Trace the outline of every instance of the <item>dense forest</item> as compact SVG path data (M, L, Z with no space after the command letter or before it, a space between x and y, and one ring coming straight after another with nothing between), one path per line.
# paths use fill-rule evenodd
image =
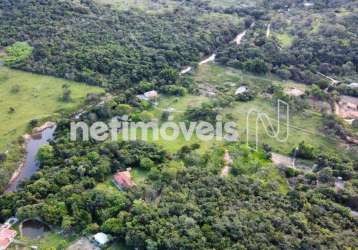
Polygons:
M334 75L341 79L350 78L357 75L358 69L357 32L356 24L358 16L356 11L343 13L327 3L327 6L314 5L317 6L312 10L303 11L302 6L298 8L293 6L288 13L272 14L272 18L267 17L264 20L256 21L254 28L248 28L248 35L240 48L234 45L229 46L220 51L218 60L224 64L256 73L264 74L268 72L274 73L284 79L291 79L295 81L310 84L318 82L322 77L319 73ZM267 33L269 28L272 33ZM285 39L279 39L281 35ZM348 3L345 7L350 8ZM351 3L353 7L355 3Z
M358 74L358 5L356 1L339 0L317 1L307 8L302 0L268 1L255 1L255 7L244 4L239 6L221 5L202 0L180 1L170 10L152 14L139 9L122 10L90 0L71 1L43 0L1 0L0 5L0 48L6 52L5 66L105 87L108 96L89 94L86 100L86 107L74 116L67 114L56 118L57 127L53 140L38 152L39 170L30 179L21 183L18 191L5 193L0 196L0 222L14 215L20 219L36 218L51 226L65 238L72 235L83 236L104 232L112 236L114 242L121 242L130 249L354 249L358 247L358 219L351 213L358 210L358 164L357 155L337 147L335 153L302 142L294 148L288 148L292 156L313 164L309 172L287 166L273 166L273 147L260 142L258 152L239 142L225 142L222 146L210 145L206 151L200 152L202 145L195 143L172 152L159 145L141 141L125 141L105 142L70 140L70 122L76 120L91 124L97 121L107 122L113 117L127 116L131 121L154 121L153 113L159 113L161 122L168 120L171 112L154 110L158 103L140 100L136 95L154 89L166 98L175 98L166 108L189 94L197 97L203 90L202 83L190 73L182 76L181 71L189 65L195 69L200 60L215 53L218 67L234 69L249 74L253 80L240 78L238 87L234 82L225 82L215 88L204 88L205 93L215 90L214 95L200 96L206 100L196 106L190 105L179 111L184 122L201 121L215 123L221 111L225 120L233 120L233 115L223 109L260 99L259 105L269 104L270 109L279 98L291 105L292 114L309 119L316 115L314 127L341 146L350 147L355 130L347 125L332 112L323 115L323 109L305 112L310 106L309 101L326 102L333 107L340 93L357 96L358 91L343 85L336 88L325 78L324 73L349 84ZM142 182L128 190L113 190L112 181L114 173L128 169L144 174ZM289 96L283 87L261 78L268 76L278 82L283 79L303 83L302 95ZM224 162L225 149L229 149L234 160L227 178L220 175ZM71 101L70 86L63 85L63 99ZM246 35L239 46L233 41L237 35L246 30ZM346 189L339 190L334 186L338 178L345 183ZM249 89L239 95L234 92L240 86Z
M108 86L119 89L125 89L142 80L156 80L163 79L170 69L178 74L178 70L210 53L222 44L232 40L239 28L229 22L221 23L210 23L198 20L195 16L201 13L200 9L195 8L189 9L178 8L175 12L154 16L141 12L120 12L96 4L92 1L81 1L81 4L69 1L25 1L1 1L0 9L5 10L0 17L0 45L5 47L13 44L17 41L27 41L33 48L32 56L19 62L10 63L10 66L44 74L48 74L97 85Z
M306 182L296 189L283 194L277 182L262 182L267 166L266 159L254 168L253 173L258 173L260 179L240 174L232 179L224 179L217 175L222 163L220 150L209 152L203 157L198 155L196 146L183 148L176 154L170 155L159 147L141 142L124 142L99 144L89 143L70 142L68 137L69 121L60 122L55 141L40 150L41 169L31 180L23 184L23 189L16 193L9 193L1 197L0 206L1 218L4 219L16 213L19 218L40 218L47 223L59 227L66 235L78 232L91 233L101 230L112 235L130 247L142 249L257 249L274 247L284 249L311 249L319 247L334 248L358 245L356 234L357 222L346 208L336 203L349 204L349 194L337 194L329 186L310 190L310 184L316 177L323 183L329 183L330 170L335 175L342 175L342 171L349 171L349 161L341 164L341 160L323 156L316 156L321 170L316 176L306 176ZM133 189L128 192L107 192L96 188L97 184L106 180L108 175L128 167L149 171L147 184ZM256 161L251 154L243 148L234 145L238 154L249 158L248 166L254 166ZM270 158L270 153L261 155L262 159ZM306 152L302 145L302 155ZM245 164L241 160L239 165Z
M138 11L128 11L118 12L109 7L98 5L91 1L72 2L68 1L27 1L2 1L0 8L5 10L1 14L0 43L3 47L9 46L18 41L27 41L33 48L33 54L25 60L9 63L14 67L36 72L53 75L97 85L110 86L118 89L127 88L143 80L162 81L160 76L166 74L169 68L178 74L180 69L215 51L219 52L219 62L257 73L265 73L269 71L282 77L311 84L319 79L317 72L334 74L340 76L357 74L358 62L356 21L358 17L356 12L341 13L335 9L339 4L344 4L346 8L355 9L355 4L348 1L325 1L308 10L310 14L306 15L301 1L288 1L284 8L291 8L289 14L273 15L277 9L276 4L269 2L255 8L241 7L214 8L202 1L186 2L185 7L179 5L174 11L153 15ZM236 15L245 21L239 26L228 20L224 22L213 19L207 20L196 17L210 12ZM282 45L275 37L264 39L267 25L272 22L272 30L289 34L292 40L289 46ZM249 31L248 38L240 48L234 45L227 46L239 32L253 24L257 24ZM320 19L316 20L315 14L320 14ZM287 22L294 23L288 29ZM321 27L319 23L330 23Z

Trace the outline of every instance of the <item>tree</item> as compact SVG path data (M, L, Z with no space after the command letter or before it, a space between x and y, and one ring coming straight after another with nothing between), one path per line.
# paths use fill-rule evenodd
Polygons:
M67 102L69 102L71 99L71 91L68 84L64 84L62 87L63 91L62 96L62 101Z
M43 164L46 164L52 161L54 156L54 151L52 146L50 145L45 145L41 147L37 155L37 159Z
M19 93L21 88L20 89L20 85L16 84L12 86L10 90L11 92L11 93L15 94Z
M291 155L301 158L311 160L315 158L315 151L313 146L306 144L303 140L298 146L298 147L293 149L291 153Z
M126 115L131 113L132 109L132 107L130 105L126 104L118 104L115 109L116 114L119 115Z
M263 74L267 73L269 69L268 68L266 64L263 60L259 59L255 59L251 60L252 59L248 60L244 63L244 69L251 72L259 74Z
M15 113L16 109L12 107L10 107L8 111L9 114L11 114Z
M147 158L142 158L140 161L140 167L146 170L149 170L155 167L155 165L153 161L151 159Z
M101 230L106 233L110 234L114 236L119 236L123 237L125 233L126 226L125 225L125 220L122 215L118 218L111 218L105 221L101 227Z

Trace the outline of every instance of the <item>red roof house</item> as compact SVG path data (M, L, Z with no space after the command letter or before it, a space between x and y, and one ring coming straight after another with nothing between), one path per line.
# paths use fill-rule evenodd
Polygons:
M130 171L127 170L127 171L118 172L118 173L114 175L114 181L118 188L123 189L128 189L134 186L135 186L135 184L132 180Z
M4 250L8 248L13 241L17 234L18 233L14 230L13 230L6 228L0 228L0 250Z

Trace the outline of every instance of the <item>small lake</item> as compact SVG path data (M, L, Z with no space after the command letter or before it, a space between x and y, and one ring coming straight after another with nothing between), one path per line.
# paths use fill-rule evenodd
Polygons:
M48 144L49 140L51 140L56 129L56 126L55 126L44 129L39 135L31 137L32 138L27 141L26 146L26 155L24 165L21 170L18 176L12 182L7 189L6 192L15 192L19 184L23 181L28 179L38 170L39 166L38 162L36 157L39 150L43 145Z
M50 231L50 228L45 224L38 220L28 220L23 222L21 228L21 235L31 239L37 239L42 237L45 233Z

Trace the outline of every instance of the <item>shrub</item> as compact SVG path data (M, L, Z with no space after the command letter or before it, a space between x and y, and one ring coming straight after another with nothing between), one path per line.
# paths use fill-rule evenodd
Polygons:
M19 93L21 88L20 87L20 86L16 84L11 87L10 92L14 94Z
M13 44L13 45L6 48L6 51L8 55L5 59L5 64L11 66L22 62L29 58L31 56L33 49L27 42L17 42Z
M305 159L311 160L315 158L315 156L314 147L310 145L307 144L306 145L304 141L302 142L301 142L297 148L293 149L291 154L294 156Z

